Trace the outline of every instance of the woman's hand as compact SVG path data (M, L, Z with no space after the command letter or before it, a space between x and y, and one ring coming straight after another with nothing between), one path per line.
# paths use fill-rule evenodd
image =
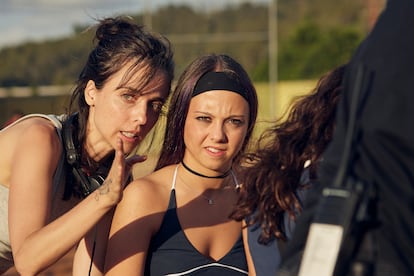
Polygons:
M102 196L106 196L108 198L111 205L116 205L122 198L123 191L128 181L131 174L131 169L134 164L145 161L147 158L146 156L134 155L128 158L125 157L122 140L118 139L115 150L115 156L110 170L106 178L101 186L97 190L94 194L96 200L99 201Z

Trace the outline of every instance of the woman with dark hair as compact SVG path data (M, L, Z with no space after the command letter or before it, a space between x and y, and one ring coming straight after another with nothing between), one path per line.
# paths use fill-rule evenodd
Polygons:
M102 273L107 238L113 207L121 200L124 186L130 175L130 168L134 163L143 161L146 157L136 156L126 159L156 123L162 107L169 94L173 73L172 53L169 42L161 36L149 33L129 19L118 17L101 20L96 29L96 46L91 52L78 80L72 96L68 114L58 115L31 114L22 118L0 132L0 181L1 213L0 236L0 272L4 272L11 266L15 265L17 271L23 275L34 275L49 267L79 243L74 262L74 275L97 274Z
M280 256L277 243L285 242L289 239L294 226L294 222L301 211L304 192L317 178L316 172L319 164L321 155L332 138L336 108L340 93L345 66L343 65L323 76L312 93L301 97L293 104L285 120L278 121L261 134L256 151L246 155L246 168L243 174L243 182L237 207L231 217L244 223L248 227L243 230L249 266L249 275L275 275L280 261Z
M201 56L191 63L181 76L174 91L169 105L165 138L156 172L129 184L120 203L116 209L109 237L105 270L107 275L188 275L194 273L198 275L240 275L247 274L247 267L241 233L241 223L230 219L229 215L237 201L239 184L236 170L240 165L240 157L248 144L256 120L258 100L256 92L247 74L240 64L227 55L212 55Z

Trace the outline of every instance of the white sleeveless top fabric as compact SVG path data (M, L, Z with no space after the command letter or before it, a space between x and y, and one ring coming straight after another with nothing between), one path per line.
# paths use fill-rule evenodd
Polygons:
M9 234L8 229L8 205L9 189L0 183L0 274L4 272L8 269L14 265L10 244ZM62 122L66 119L65 115L57 115L49 114L51 115L39 114L31 114L21 118L10 125L1 130L2 131L26 119L34 117L39 117L47 119L51 121L55 125L56 131L62 142ZM61 157L54 175L53 182L53 191L52 202L56 198L60 185L64 185L64 170L65 158L63 151Z

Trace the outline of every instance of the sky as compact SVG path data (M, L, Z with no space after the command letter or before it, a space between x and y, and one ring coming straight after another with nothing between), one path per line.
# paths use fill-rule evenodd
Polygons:
M73 26L80 24L89 24L94 22L94 18L101 18L107 16L112 16L122 14L134 14L143 12L146 10L153 10L161 6L169 4L188 4L193 6L198 9L206 9L245 2L267 2L268 0L191 0L0 0L0 49L6 46L12 46L27 41L38 41L67 36L73 33Z

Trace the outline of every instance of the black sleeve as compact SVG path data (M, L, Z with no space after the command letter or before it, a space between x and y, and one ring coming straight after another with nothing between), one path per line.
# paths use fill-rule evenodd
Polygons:
M379 195L378 214L381 225L376 232L377 246L377 273L386 265L400 270L399 275L414 275L414 262L410 259L414 254L414 106L414 0L390 0L372 31L358 48L351 60L344 79L344 91L338 107L334 138L324 154L319 173L321 187L310 193L303 212L298 221L293 238L282 254L282 263L279 275L296 275L306 241L308 230L314 214L322 187L332 184L336 174L344 145L344 140L347 123L351 90L355 81L357 65L362 64L372 73L372 81L368 91L361 99L362 110L358 115L358 137L349 171L358 178L375 186Z

